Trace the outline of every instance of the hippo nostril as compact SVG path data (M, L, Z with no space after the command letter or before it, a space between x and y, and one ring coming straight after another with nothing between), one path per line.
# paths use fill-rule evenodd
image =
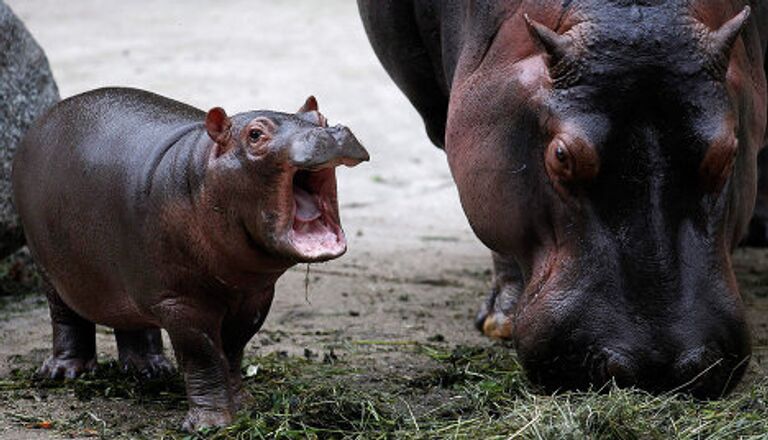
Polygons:
M677 386L673 391L682 391L690 394L697 398L705 399L718 398L728 393L740 379L746 369L750 356L748 352L739 354L735 353L727 354L720 350L702 346L684 352L678 356L674 364Z
M713 378L722 374L724 359L719 354L713 350L709 350L704 346L700 346L686 351L680 354L677 358L674 365L674 371L676 375L678 384L676 390L682 391L684 390L697 394L697 390L710 384ZM715 390L708 390L706 394L710 394Z
M704 346L701 346L681 353L678 357L675 366L676 370L680 373L686 374L691 373L695 374L700 373L705 362L704 358L706 350Z
M630 358L625 355L611 349L603 349L591 359L590 366L590 381L595 385L601 386L607 384L613 380L620 386L630 386L635 384L636 380L636 371Z
M612 350L606 350L606 359L605 368L608 378L613 378L619 386L628 386L636 384L636 371L630 358Z

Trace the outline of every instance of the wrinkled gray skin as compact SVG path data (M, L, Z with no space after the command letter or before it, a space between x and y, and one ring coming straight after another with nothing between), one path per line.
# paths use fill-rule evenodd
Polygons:
M0 259L19 249L25 243L19 220L12 203L11 184L10 180L12 159L22 137L36 117L59 100L59 94L45 55L23 24L5 3L0 0L0 171Z
M347 246L340 228L336 195L335 166L343 164L353 166L369 157L346 126L328 127L312 97L296 115L259 110L229 117L218 107L206 113L176 101L135 89L99 89L63 101L39 119L24 139L15 159L13 172L14 196L31 252L50 282L47 290L53 326L53 354L39 370L43 376L72 378L96 366L94 322L114 328L122 366L152 377L172 369L163 355L159 328L167 329L186 383L190 409L183 426L188 431L230 423L241 402L241 362L244 346L261 326L270 308L276 280L293 264L333 259L343 254ZM320 231L322 240L301 231L304 224L311 231ZM298 218L314 218L302 223Z

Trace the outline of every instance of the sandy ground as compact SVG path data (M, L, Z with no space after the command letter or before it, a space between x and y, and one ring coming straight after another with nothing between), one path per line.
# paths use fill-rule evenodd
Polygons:
M448 344L491 344L472 328L472 318L489 285L490 255L474 237L461 211L443 153L430 145L417 115L386 75L368 45L353 0L235 0L220 2L197 0L134 1L96 0L7 0L45 49L63 97L106 85L138 86L205 109L221 105L230 113L257 108L295 111L309 94L317 95L323 114L350 127L370 151L373 160L355 169L340 171L339 186L342 215L350 250L343 258L326 264L311 266L307 298L304 286L306 266L296 267L279 281L275 303L261 333L251 341L248 351L262 353L278 350L298 354L357 341L424 341L440 333ZM39 364L49 351L50 330L45 303L37 297L30 297L0 309L0 378L10 373L10 369ZM22 429L12 416L20 411L56 418L70 411L109 411L119 407L89 407L87 403L13 402L0 402L0 435L9 438L48 438L57 435ZM759 298L765 296L764 252L751 252L736 258L758 295L750 301L757 316L762 308ZM372 367L406 375L413 366L389 350L368 351ZM107 329L100 329L98 338L100 359L115 358L115 347ZM180 412L169 415L180 421ZM765 337L755 342L765 345Z

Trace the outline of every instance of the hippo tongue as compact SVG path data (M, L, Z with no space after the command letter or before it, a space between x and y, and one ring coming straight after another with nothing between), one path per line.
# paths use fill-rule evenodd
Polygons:
M294 186L294 195L296 206L296 218L303 222L310 222L317 219L322 215L317 205L315 197L298 186Z

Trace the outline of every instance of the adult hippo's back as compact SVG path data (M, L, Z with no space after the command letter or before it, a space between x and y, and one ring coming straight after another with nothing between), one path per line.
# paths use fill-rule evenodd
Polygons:
M766 121L766 82L763 62L768 34L768 5L738 0L532 0L514 1L358 0L366 31L384 67L422 115L432 142L444 148L469 222L480 240L494 252L493 292L479 314L477 324L487 335L514 339L522 363L533 380L551 389L599 386L610 380L651 390L685 389L701 397L717 396L733 387L743 373L750 354L750 336L729 254L747 233L758 192L757 162L764 140ZM768 197L768 182L760 181L760 197ZM756 217L753 230L759 233L764 222Z

